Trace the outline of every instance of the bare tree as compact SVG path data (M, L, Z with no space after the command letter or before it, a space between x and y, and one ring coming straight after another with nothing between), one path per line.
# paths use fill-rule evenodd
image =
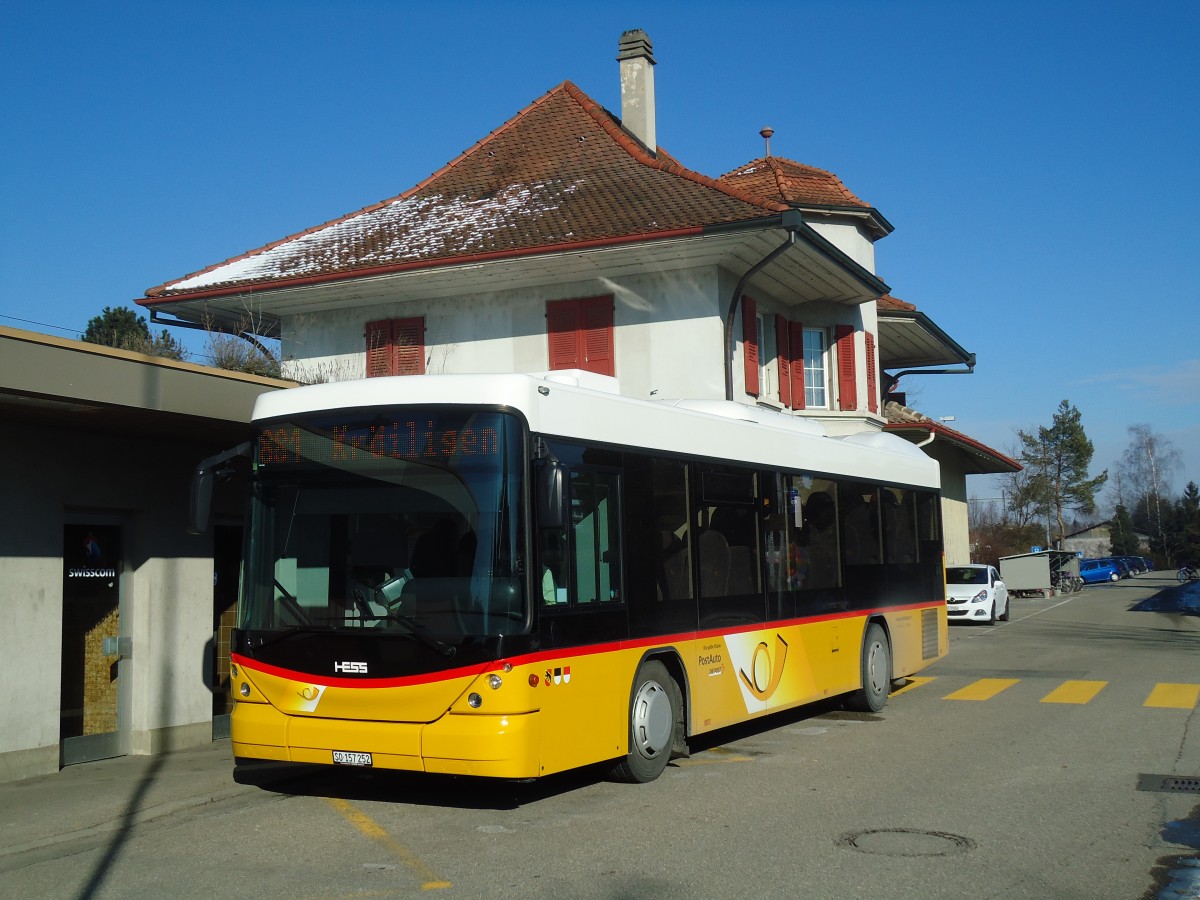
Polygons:
M1130 442L1117 465L1118 501L1133 511L1133 527L1152 536L1160 546L1165 547L1169 508L1172 479L1182 466L1180 452L1163 436L1154 432L1147 423L1128 426Z

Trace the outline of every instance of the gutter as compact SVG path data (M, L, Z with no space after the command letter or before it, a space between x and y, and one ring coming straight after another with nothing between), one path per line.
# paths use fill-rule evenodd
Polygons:
M403 272L567 252L614 247L637 243L701 236L710 230L704 227L688 227L659 232L573 242L563 242L532 247L439 258L416 260L311 275L218 285L191 290L180 289L173 293L170 284L148 289L144 296L133 301L140 306L168 305L177 302L235 296L381 276ZM201 276L222 266L245 259L248 255L234 258L176 280L177 283Z

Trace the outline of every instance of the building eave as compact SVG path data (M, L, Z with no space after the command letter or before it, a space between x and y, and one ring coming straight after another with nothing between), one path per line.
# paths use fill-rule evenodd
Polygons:
M919 444L932 436L935 442L949 443L968 457L973 463L972 470L967 474L1004 474L1017 472L1023 469L1020 463L978 441L959 432L932 421L889 423L883 427L885 431L893 433Z

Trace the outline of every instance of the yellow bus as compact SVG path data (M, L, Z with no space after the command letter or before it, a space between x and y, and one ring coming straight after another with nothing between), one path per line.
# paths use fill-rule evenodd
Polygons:
M831 438L810 421L726 401L643 400L620 396L612 380L583 372L537 375L413 376L321 385L265 394L255 405L251 484L238 622L233 638L231 739L236 766L267 760L527 779L607 761L619 779L642 783L656 778L694 735L838 695L862 710L881 710L893 683L942 657L947 645L937 464L905 440L878 431ZM239 450L200 463L194 485L194 531L205 528L213 471Z

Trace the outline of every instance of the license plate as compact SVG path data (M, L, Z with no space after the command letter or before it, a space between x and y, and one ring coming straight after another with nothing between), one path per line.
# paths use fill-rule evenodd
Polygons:
M371 754L366 752L344 751L335 750L333 753L333 762L336 764L356 766L372 766L373 762Z

